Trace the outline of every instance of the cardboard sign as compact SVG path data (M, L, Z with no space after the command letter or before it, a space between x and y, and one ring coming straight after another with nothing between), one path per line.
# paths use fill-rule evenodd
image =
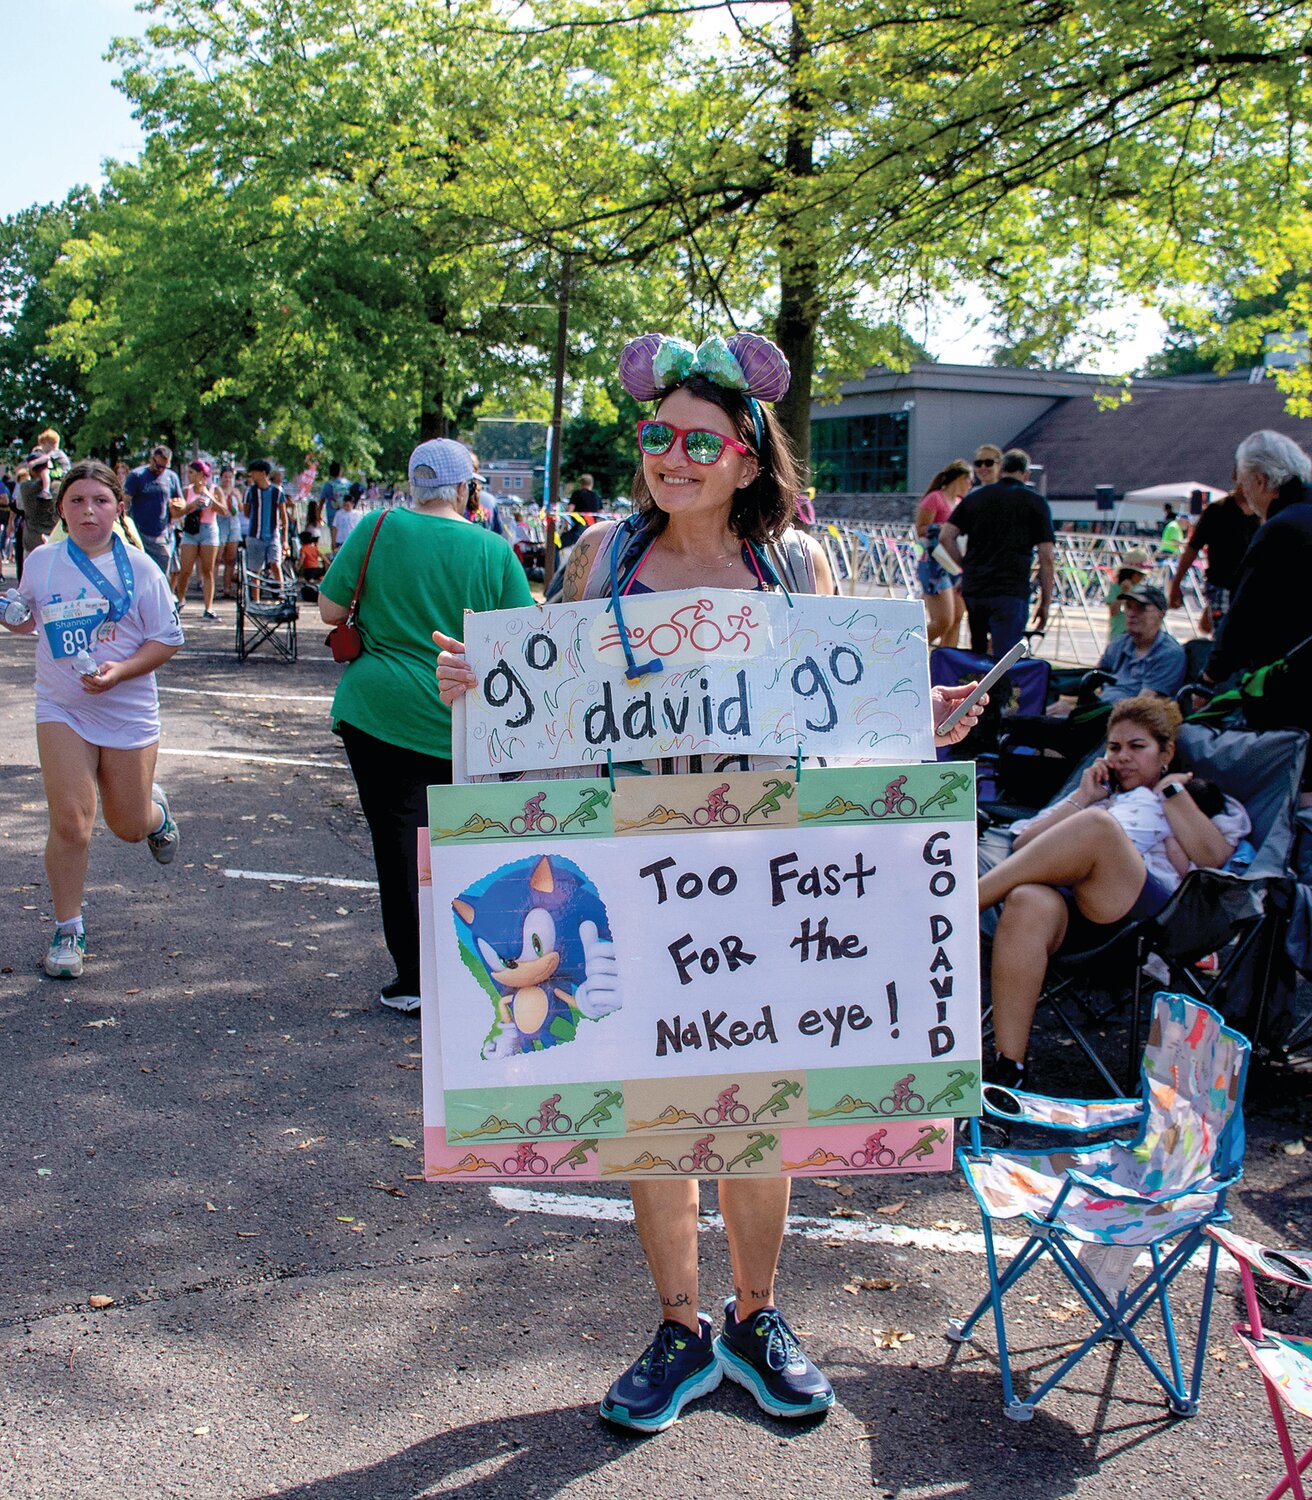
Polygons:
M923 609L919 601L755 594L725 589L630 595L622 604L630 648L644 675L629 682L621 634L608 600L466 615L464 648L479 685L467 695L466 774L480 776L619 761L688 755L773 756L791 761L796 752L850 763L929 760L933 755Z
M437 1003L423 1006L427 1175L608 1177L754 1175L947 1169L952 1158L951 1118L979 1112L980 1043L973 766L932 764L805 771L800 779L766 773L629 778L616 782L556 780L430 789L431 911L426 913L425 970L436 977Z

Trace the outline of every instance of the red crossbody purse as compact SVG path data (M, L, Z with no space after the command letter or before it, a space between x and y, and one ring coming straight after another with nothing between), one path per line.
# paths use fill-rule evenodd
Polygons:
M388 512L384 510L375 526L365 556L346 619L333 627L325 639L335 662L344 663L357 659L363 653L363 642L356 620L360 595L363 587L370 557L379 532Z

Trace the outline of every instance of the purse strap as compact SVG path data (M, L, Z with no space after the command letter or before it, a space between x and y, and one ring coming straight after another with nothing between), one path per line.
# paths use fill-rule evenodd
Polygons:
M374 528L365 556L348 611L347 622L353 623L356 619L358 602L364 583L370 556L382 525L390 512L383 510Z

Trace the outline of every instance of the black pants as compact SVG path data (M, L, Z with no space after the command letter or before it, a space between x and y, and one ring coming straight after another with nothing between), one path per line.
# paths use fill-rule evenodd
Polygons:
M419 923L417 850L417 831L428 824L426 790L429 785L451 783L451 760L419 753L385 742L347 723L341 724L341 735L366 821L370 830L378 879L384 939L400 980L408 993L419 994Z

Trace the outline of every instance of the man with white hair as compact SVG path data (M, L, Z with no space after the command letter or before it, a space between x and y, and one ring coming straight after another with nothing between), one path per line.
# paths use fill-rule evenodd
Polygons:
M1242 440L1236 452L1236 469L1240 490L1261 523L1244 557L1228 613L1207 667L1204 682L1219 683L1235 674L1280 660L1312 633L1312 622L1302 597L1302 584L1312 571L1312 459L1293 439L1272 430L1261 430ZM1289 708L1272 720L1312 728L1312 707L1303 693L1292 695Z

